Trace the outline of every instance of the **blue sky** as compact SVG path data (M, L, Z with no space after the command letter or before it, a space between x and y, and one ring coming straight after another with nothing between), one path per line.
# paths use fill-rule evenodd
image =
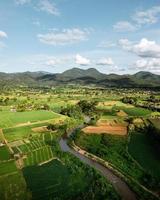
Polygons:
M0 2L0 71L7 72L38 71L47 71L55 73L60 72L73 67L87 68L94 67L100 71L106 73L116 73L120 74L129 73L134 73L138 71L149 71L160 74L160 0L123 0L119 1L115 0L6 0Z

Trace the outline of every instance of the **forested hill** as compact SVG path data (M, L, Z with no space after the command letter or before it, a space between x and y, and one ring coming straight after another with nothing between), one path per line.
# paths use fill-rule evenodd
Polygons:
M86 70L78 68L73 68L71 69L66 71L62 73L57 74L45 72L34 72L12 73L0 73L0 86L34 86L53 86L67 84L93 85L97 86L106 87L127 87L125 88L132 87L153 87L160 88L160 75L152 74L154 73L146 72L142 71L132 75L124 75L110 74L108 75L104 74L93 68L88 69Z

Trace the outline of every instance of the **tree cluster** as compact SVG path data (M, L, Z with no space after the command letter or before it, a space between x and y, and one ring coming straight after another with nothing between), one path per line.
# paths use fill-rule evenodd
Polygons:
M129 97L125 96L127 97L122 98L122 102L124 103L135 104L137 103L137 98L135 97Z

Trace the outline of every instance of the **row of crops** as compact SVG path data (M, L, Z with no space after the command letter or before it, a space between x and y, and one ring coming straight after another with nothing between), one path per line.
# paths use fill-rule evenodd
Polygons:
M46 145L44 141L42 140L37 139L33 140L29 141L29 140L23 144L18 146L12 147L12 148L14 152L15 153L19 153L28 154L26 153L31 152Z
M45 136L41 136L43 137L39 139L37 138L35 138L30 140L24 141L24 144L20 144L22 145L12 147L13 150L15 154L18 154L22 156L23 158L24 166L36 165L52 159L53 158L53 154L50 146L45 143ZM49 135L51 138L50 134L49 132Z
M40 163L42 163L46 161L51 160L53 158L53 154L51 148L52 147L46 146L43 147L39 149L29 153L27 156L28 157L24 159L24 165L27 166L36 165Z

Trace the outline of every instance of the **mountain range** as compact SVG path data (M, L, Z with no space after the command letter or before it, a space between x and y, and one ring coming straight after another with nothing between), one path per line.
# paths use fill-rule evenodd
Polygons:
M71 84L88 85L92 85L100 87L119 87L128 88L130 87L135 88L139 87L148 88L160 88L160 75L157 75L149 72L141 71L135 74L131 75L127 74L123 75L111 74L104 74L93 68L86 69L86 70L78 68L73 68L61 73L52 73L40 71L36 72L32 72L12 73L6 73L0 72L0 86L51 86L64 85Z

